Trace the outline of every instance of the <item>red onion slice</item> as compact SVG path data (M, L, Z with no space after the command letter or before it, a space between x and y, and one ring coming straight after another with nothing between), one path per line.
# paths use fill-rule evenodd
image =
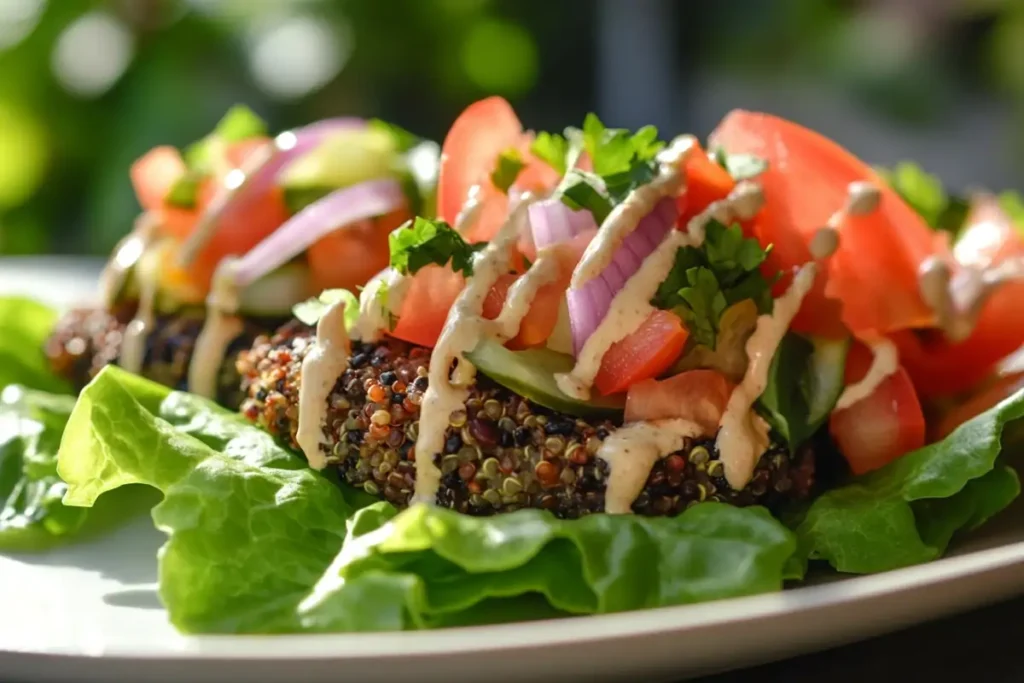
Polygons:
M222 217L235 202L259 195L275 182L281 172L289 163L318 146L329 135L344 130L354 130L367 126L366 120L346 117L321 120L295 130L281 133L272 142L249 156L242 168L228 174L222 186L198 220L179 252L179 261L182 266L188 266L214 235Z
M609 311L612 299L624 286L627 280L640 269L643 262L657 247L673 227L678 217L678 211L674 198L665 198L660 201L651 212L640 221L636 229L625 238L609 264L598 276L579 288L570 288L567 293L567 301L574 352L578 355L587 340L592 335Z
M591 213L586 210L573 210L557 198L550 198L540 202L536 202L528 207L529 223L535 247L539 250L547 246L570 240L578 234L586 230L598 227Z
M389 213L403 206L406 200L399 182L392 179L380 179L362 183L335 191L299 212L237 261L234 270L235 285L242 288L275 270L303 252L320 239L334 231L362 220Z

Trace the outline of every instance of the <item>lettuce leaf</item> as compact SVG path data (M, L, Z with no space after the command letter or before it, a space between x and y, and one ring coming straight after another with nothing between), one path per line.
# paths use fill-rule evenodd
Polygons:
M104 369L83 391L67 425L58 456L58 471L68 486L63 502L75 506L92 506L105 493L129 484L144 484L163 492L163 501L152 510L154 525L169 536L159 555L160 596L174 625L183 632L283 632L299 630L297 606L340 549L353 508L335 482L307 468L304 460L278 445L271 436L245 422L242 417L199 397L170 390L112 366Z
M84 391L70 418L59 454L59 472L68 485L64 503L87 507L118 486L141 483L159 489L165 498L153 511L154 524L169 537L159 556L161 597L175 626L185 632L237 632L362 631L502 621L574 613L604 612L693 602L781 589L797 544L793 534L762 509L739 509L707 503L671 520L626 516L593 516L574 522L532 509L486 519L463 516L447 510L415 507L400 513L381 501L352 516L367 499L356 500L348 488L305 467L305 462L240 417L198 397L171 391L113 367L103 370Z
M1011 503L1021 491L1017 474L998 459L1005 444L1017 439L1024 429L1024 392L1020 392L997 406L967 422L942 441L920 449L815 500L797 526L801 558L826 561L839 572L872 573L929 561L941 557L955 534L973 530Z
M415 506L391 518L393 511L380 504L358 512L341 553L301 607L303 625L313 631L391 630L508 621L495 606L517 596L525 599L516 609L518 619L547 617L553 614L594 614L684 604L780 590L796 543L791 534L763 508L740 509L716 502L694 506L676 518L594 515L577 520L561 520L541 510L524 510L488 518L471 517L446 509Z
M12 384L19 384L31 389L70 394L70 386L51 372L43 351L43 346L57 319L57 312L41 303L24 297L0 297L0 389Z

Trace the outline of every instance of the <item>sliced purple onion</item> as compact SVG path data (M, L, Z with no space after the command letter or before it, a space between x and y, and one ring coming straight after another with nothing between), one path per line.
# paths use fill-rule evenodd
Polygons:
M294 160L315 148L329 135L344 130L355 130L366 126L368 122L357 118L344 117L321 120L294 130L281 133L268 145L250 155L241 168L228 175L224 183L201 216L180 250L179 261L182 266L188 266L214 235L221 219L235 202L245 198L258 196L274 183L283 169Z
M386 214L403 207L406 199L400 185L395 179L378 179L337 190L303 209L238 260L234 270L235 284L242 289L283 265L303 252L320 239L334 231L363 220Z
M547 246L570 240L577 235L589 229L596 229L598 226L591 212L586 210L573 210L557 198L551 198L533 204L528 207L529 220L534 244L538 251Z
M639 270L644 260L651 254L674 227L679 213L673 198L665 198L660 201L651 212L640 221L636 229L625 238L609 264L600 274L579 288L570 288L567 293L567 304L575 354L579 354L585 343L597 328L608 312L613 298L624 286L627 280Z

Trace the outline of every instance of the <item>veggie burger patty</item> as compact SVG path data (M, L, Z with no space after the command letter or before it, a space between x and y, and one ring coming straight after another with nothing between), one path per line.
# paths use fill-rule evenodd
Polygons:
M568 519L603 510L608 465L595 455L602 441L621 424L609 420L589 421L543 408L478 374L465 410L451 414L443 453L436 462L443 474L436 503L467 514L485 515L525 508L543 508ZM376 343L353 342L351 361L329 394L322 449L347 482L400 507L408 506L415 484L414 452L421 399L427 388L430 350L389 339ZM632 509L643 515L670 515L703 500L717 500L740 506L760 504L772 507L782 501L807 497L814 483L814 447L805 446L792 456L784 446L773 444L760 457L752 480L739 492L727 484L713 438L688 439L685 447L656 463ZM298 449L296 441L301 364L316 338L312 328L294 320L272 335L258 336L251 350L240 353L237 368L246 397L241 407L245 416Z
M69 311L58 322L43 348L54 372L70 381L80 391L106 364L118 364L124 331L133 314L130 306L112 312L99 308L80 308ZM188 369L195 343L204 323L201 313L166 315L156 317L153 330L146 338L146 347L141 374L148 379L179 390L186 390ZM243 332L230 343L220 370L217 401L234 408L240 405L244 395L239 390L240 380L234 365L238 353L250 346L255 338L271 326L259 321L246 320Z

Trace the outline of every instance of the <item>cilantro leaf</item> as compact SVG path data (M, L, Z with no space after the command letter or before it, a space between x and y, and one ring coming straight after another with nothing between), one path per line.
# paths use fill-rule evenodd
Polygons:
M955 234L959 232L966 218L969 203L966 199L948 194L939 179L923 170L920 166L910 162L901 162L892 169L878 169L880 174L910 207L923 218L930 227Z
M490 177L494 186L503 192L507 193L509 189L525 166L522 156L516 148L509 148L499 154L495 168L492 172Z
M575 210L589 210L598 224L604 221L613 208L613 204L606 194L601 179L593 174L573 168L565 177L562 182L556 190L556 195L560 196L563 203Z
M308 325L316 325L330 306L340 301L345 302L344 318L346 330L351 331L357 322L359 315L359 300L353 293L346 289L330 289L324 291L317 297L313 297L295 305L292 310L295 317Z
M461 271L467 278L473 274L473 254L484 247L484 243L470 244L465 241L462 236L444 221L416 217L413 221L408 222L391 233L389 239L391 258L390 265L403 274L414 274L426 265L434 264L443 266L451 262L452 271Z
M567 161L570 151L570 142L563 136L542 131L538 133L530 148L532 154L546 163L560 174L564 176L568 168Z
M583 129L567 128L564 136L545 134L539 135L531 150L565 175L556 193L570 208L590 210L599 224L603 221L614 206L622 201L639 186L650 183L658 173L656 157L666 144L657 139L657 128L646 126L633 133L627 130L607 128L596 115L591 113L585 119ZM587 151L594 171L588 172L574 168L581 151Z
M705 242L699 248L690 246L680 248L677 252L673 268L659 287L651 303L660 308L674 311L682 317L698 343L714 351L721 315L727 307L748 299L752 300L760 313L770 313L772 308L771 287L775 281L765 278L760 269L768 253L755 239L745 238L739 225L728 227L712 219L707 225Z
M718 328L718 322L728 305L725 297L713 272L706 267L694 267L686 272L688 286L680 289L678 295L686 305L681 310L685 322L698 343L714 349Z

